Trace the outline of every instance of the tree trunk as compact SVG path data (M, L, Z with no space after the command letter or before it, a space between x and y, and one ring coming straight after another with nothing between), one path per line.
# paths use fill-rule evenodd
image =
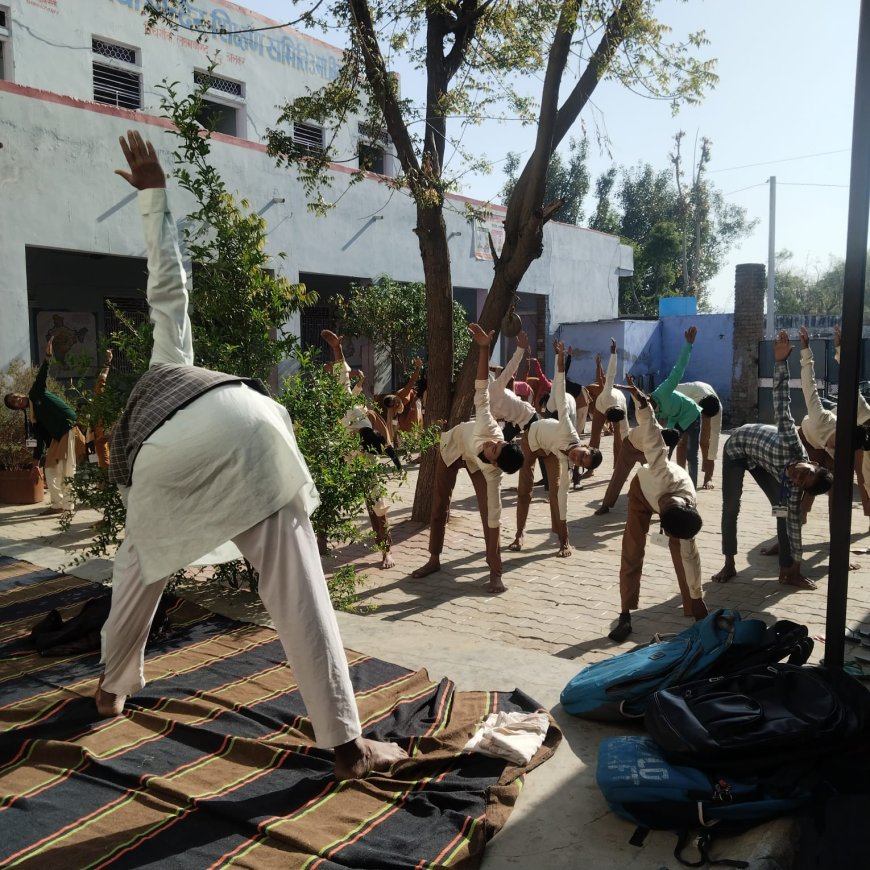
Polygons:
M440 207L417 207L417 231L427 291L428 364L425 421L427 426L439 421L447 421L450 416L452 392L454 353L453 330L453 290L446 227ZM422 455L412 511L412 521L429 523L437 457L437 450L431 450Z

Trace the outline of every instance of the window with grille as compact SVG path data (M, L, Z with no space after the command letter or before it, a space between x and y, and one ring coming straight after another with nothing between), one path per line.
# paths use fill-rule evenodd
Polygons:
M103 302L104 324L105 337L109 338L114 332L129 333L129 326L138 327L148 319L148 307L147 300L142 297L105 297ZM112 367L114 371L125 374L133 373L132 366L122 351L115 347Z
M322 127L312 124L304 122L294 122L293 131L293 138L296 145L300 150L312 152L322 152L324 148L323 135L323 131Z
M99 39L92 38L92 47L95 58L93 62L93 75L94 101L128 109L139 109L142 105L142 90L141 75L136 66L138 61L136 49ZM104 59L99 62L96 57Z
M361 140L358 147L358 164L360 169L383 175L385 174L385 160L384 149L379 145L369 143Z
M202 100L201 107L196 119L201 124L210 130L232 136L244 136L244 83L216 76L200 71L194 71L194 83L199 87L206 86L208 96Z
M7 28L7 11L4 9L0 9L0 28Z
M234 97L241 99L244 97L243 84L232 80L208 74L203 72L194 71L194 81L197 86L206 85L209 89Z

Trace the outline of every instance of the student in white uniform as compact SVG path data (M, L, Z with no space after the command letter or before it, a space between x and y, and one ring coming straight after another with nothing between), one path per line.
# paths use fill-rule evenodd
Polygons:
M363 738L345 656L309 518L320 498L297 447L287 410L260 392L256 382L195 367L184 269L179 255L174 222L167 206L164 175L153 146L132 130L120 143L130 170L117 172L138 190L148 255L147 297L155 335L150 367L135 386L123 414L113 428L109 476L119 487L127 506L126 537L115 558L111 611L103 630L103 673L95 697L98 712L106 716L123 714L126 698L144 686L143 655L148 631L168 576L231 540L259 572L259 593L273 621L296 678L319 745L334 748L336 778L357 778L407 757L399 746Z

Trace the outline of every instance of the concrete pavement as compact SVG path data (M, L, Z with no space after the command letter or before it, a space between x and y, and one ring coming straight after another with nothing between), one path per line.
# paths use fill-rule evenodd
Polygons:
M523 554L505 550L513 535L516 492L504 492L503 533L506 593L494 597L485 591L487 577L474 492L464 472L459 475L442 557L442 571L418 581L409 575L427 560L428 529L409 520L416 472L412 469L392 513L396 567L381 571L377 554L360 545L339 548L323 561L327 574L352 561L365 576L359 599L366 613L338 615L345 645L412 668L426 668L434 679L449 675L461 689L524 689L554 714L566 736L555 757L531 774L507 826L487 847L484 870L525 867L675 868L673 835L653 832L641 850L627 844L633 828L610 813L594 782L598 740L626 730L587 722L565 715L557 703L561 688L582 666L649 639L653 633L679 631L686 625L667 548L648 547L639 610L633 615L634 635L619 647L606 638L619 609L618 573L625 495L606 517L592 516L605 490L611 464L609 439L604 439L605 462L583 489L569 494L569 532L574 551L568 559L558 558L556 542L549 532L549 512L543 489L535 488ZM827 502L819 498L804 532L806 573L820 582L816 592L794 591L777 583L777 559L759 555L760 546L774 539L774 520L759 488L747 476L739 527L738 576L726 585L704 583L708 607L736 606L744 616L791 619L807 624L817 641L813 662L824 656L827 554ZM52 568L67 564L88 539L94 517L82 512L67 535L56 532L56 520L43 517L32 507L0 507L0 552ZM781 821L718 844L714 854L751 861L752 868L789 867L793 839L789 821ZM260 622L266 621L257 597L192 579L184 591L221 613ZM721 505L717 467L716 490L699 492L699 506L706 524L698 538L705 577L721 568L719 521ZM850 624L870 623L870 556L854 556L858 567L851 573L848 609ZM853 546L860 550L870 544L860 502L852 515ZM108 576L112 564L105 560L70 571L98 580Z

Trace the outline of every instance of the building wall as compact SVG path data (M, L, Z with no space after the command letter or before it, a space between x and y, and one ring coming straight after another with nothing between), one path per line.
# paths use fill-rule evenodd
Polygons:
M16 357L37 356L30 339L25 248L32 247L140 258L145 254L135 192L112 172L124 163L116 140L133 127L154 141L165 167L170 167L173 142L166 121L156 116L157 86L163 77L192 86L193 70L203 67L203 52L189 40L160 28L146 36L135 0L99 0L51 5L10 0L15 83L0 81L0 156L5 206L0 211L0 367ZM247 139L215 134L212 160L231 189L268 221L268 249L275 271L297 281L300 273L370 279L385 273L400 281L423 280L414 207L408 195L392 190L382 177L372 175L352 187L348 168L335 165L335 185L323 195L340 203L322 219L307 212L305 192L292 171L277 169L259 138L276 117L275 103L326 81L338 51L285 28L249 45L222 45L220 74L246 81ZM520 287L521 293L547 297L549 331L555 332L563 322L614 317L618 306L618 276L630 268L630 252L616 237L552 222L545 227L544 255L532 264ZM145 103L152 113L128 111L92 102L92 35L141 48ZM463 214L467 199L454 196L445 211L454 284L484 298L492 278L492 261L481 258L474 225ZM202 0L196 5L231 19L229 27L264 23L233 4ZM51 302L81 309L82 295L59 280ZM170 202L177 220L191 208L192 201L170 180ZM356 154L356 127L337 133L348 154ZM303 48L311 62L299 69ZM492 208L496 224L504 209Z

